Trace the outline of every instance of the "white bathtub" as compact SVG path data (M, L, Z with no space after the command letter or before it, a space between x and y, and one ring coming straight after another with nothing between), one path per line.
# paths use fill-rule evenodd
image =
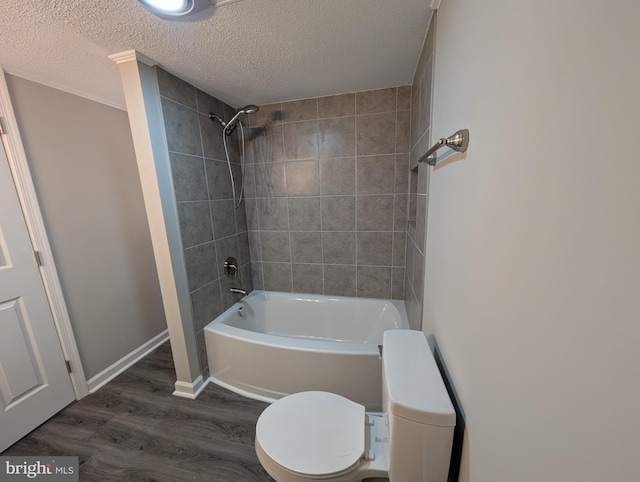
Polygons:
M381 365L378 345L382 345L382 335L385 330L409 327L403 302L361 298L337 297L276 292L254 291L205 327L206 348L211 381L235 392L255 399L272 402L288 394L309 390L329 391L344 396L365 406L367 410L381 411Z

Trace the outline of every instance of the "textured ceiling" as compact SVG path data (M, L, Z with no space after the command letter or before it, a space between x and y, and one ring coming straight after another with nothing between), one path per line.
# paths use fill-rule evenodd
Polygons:
M124 102L117 65L107 58L109 54L134 49L156 61L159 65L232 105L252 103L259 104L409 84L412 79L431 13L427 0L244 0L207 8L185 21L173 22L160 19L143 8L134 0L4 0L0 14L0 64L10 72L122 107Z

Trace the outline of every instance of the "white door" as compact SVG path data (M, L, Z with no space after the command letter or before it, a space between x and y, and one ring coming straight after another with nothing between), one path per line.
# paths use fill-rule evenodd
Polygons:
M11 445L73 401L75 397L50 309L4 149L0 142L0 452Z

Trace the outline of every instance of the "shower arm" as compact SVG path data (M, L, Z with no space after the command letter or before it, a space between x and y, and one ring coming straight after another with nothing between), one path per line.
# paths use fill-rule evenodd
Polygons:
M448 147L458 152L465 152L468 146L469 140L469 129L462 129L447 138L441 138L426 152L418 160L418 162L425 162L431 166L435 166L437 161L436 152L439 149L443 147Z

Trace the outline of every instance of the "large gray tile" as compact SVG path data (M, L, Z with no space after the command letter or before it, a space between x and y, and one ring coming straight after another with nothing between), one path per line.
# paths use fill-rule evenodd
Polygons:
M251 266L251 272L253 285L254 289L260 290L264 290L264 282L262 264L261 262L252 261Z
M347 158L327 159L320 160L320 190L322 195L351 195L355 194L356 184L355 180L356 176L355 160L352 156Z
M317 119L318 107L317 100L315 97L310 99L306 99L287 102L283 102L281 106L282 110L282 116L283 122L291 122Z
M403 300L405 296L404 286L405 276L405 268L392 268L392 299L397 300Z
M251 263L245 263L241 268L241 283L243 288L248 292L252 291L254 289L260 289L258 288L254 288L253 280L252 267Z
M365 91L356 93L356 115L389 112L395 112L396 108L396 88L386 88L377 90Z
M294 197L288 198L289 226L291 231L317 231L321 230L320 203L320 197Z
M409 154L396 154L395 170L394 177L394 193L409 193Z
M406 224L408 220L408 209L409 195L405 194L396 194L394 197L394 230L397 231L401 230L406 229Z
M261 230L289 230L288 219L287 198L264 198L257 201L257 211L259 218L259 225Z
M246 163L254 163L263 162L265 163L285 161L284 148L283 128L282 124L272 124L264 126L245 129L246 134L245 143Z
M170 160L174 190L177 202L186 201L208 200L208 191L205 172L204 161L201 157L197 157L176 153L170 153Z
M363 195L357 197L357 231L393 231L394 195Z
M261 231L260 236L262 261L269 262L291 262L291 249L289 236L289 232L283 231Z
M259 229L257 207L258 201L254 199L248 199L244 201L246 217L247 227L248 231L255 231Z
M201 141L198 114L196 111L175 102L162 98L161 100L163 116L168 147L169 151L198 156L203 156Z
M324 264L324 291L326 295L341 296L351 296L355 297L357 295L356 282L356 266L336 265L328 265Z
M232 186L228 166L226 162L206 159L205 162L207 183L209 191L209 198L212 200L233 199L233 195Z
M245 232L238 234L238 250L239 248L238 254L239 254L238 258L238 262L241 266L250 263L251 259L250 255L249 238L248 232Z
M256 196L260 198L283 197L287 195L285 176L285 162L273 162L265 163L261 162L254 165L255 180L256 186Z
M290 263L278 263L264 262L262 265L264 281L264 289L270 291L275 291L292 292L292 267Z
M166 97L176 102L191 108L196 109L196 94L195 89L192 85L160 68L156 68L159 90L161 96Z
M410 111L406 110L406 111L397 111L396 138L396 153L409 153L411 147L410 142L411 133L410 126Z
M371 155L395 153L396 123L396 116L394 111L393 113L373 114L358 116L356 118L357 146L357 155Z
M356 232L346 232L324 231L322 235L323 263L328 264L356 264Z
M199 202L181 202L177 203L177 207L183 248L187 248L213 240L212 228L209 201Z
M323 266L320 264L298 264L294 263L292 266L293 292L298 293L323 294Z
M290 234L291 250L291 261L295 263L322 263L322 239L321 232L299 231L292 231Z
M222 118L224 114L223 107L223 102L216 98L199 89L196 89L196 99L197 109L199 113L207 115L207 116L212 113Z
M246 234L248 234L248 240L249 244L250 256L251 261L255 261L258 262L262 260L261 256L261 252L260 231L250 231Z
M407 235L406 231L399 231L393 233L393 254L392 259L394 267L404 267L406 264L406 253Z
M355 156L355 117L341 117L339 118L324 119L318 121L318 150L320 159L339 157Z
M384 267L362 266L357 266L357 297L363 297L389 299L391 298L391 268Z
M359 266L363 265L382 266L392 266L392 260L393 236L391 232L359 232L357 236L357 263Z
M377 156L358 157L357 162L357 190L358 194L394 194L395 162L395 155L383 155Z
M256 198L256 175L255 177L256 166L253 164L245 164L244 168L244 172L242 176L243 182L243 193L244 199L252 199Z
M356 231L356 196L323 196L321 199L321 211L322 227L323 231L327 230L332 231Z
M248 229L248 225L246 215L246 201L247 200L243 199L238 208L236 203L234 203L235 216L236 220L236 230L237 234L246 232Z
M317 159L318 155L318 123L316 119L312 121L304 121L284 124L284 139L285 157L290 160L305 159Z
M216 267L216 251L214 243L210 242L184 250L185 261L190 291L194 291L214 281L220 276Z
M193 313L195 329L197 333L204 328L207 324L221 314L223 310L220 295L220 287L219 282L217 280L191 293L191 301Z
M218 201L210 201L211 215L215 239L218 239L229 236L236 233L235 205L233 200L222 200Z
M411 106L411 102L412 88L410 84L406 86L398 87L397 90L397 102L396 107L398 111L403 110L410 110Z
M355 114L355 96L354 92L349 94L343 94L318 98L318 114L319 118L327 118L334 117L351 116Z
M307 160L303 161L290 161L286 163L285 168L286 176L287 194L290 196L315 196L320 194L319 181L319 169L317 160Z

